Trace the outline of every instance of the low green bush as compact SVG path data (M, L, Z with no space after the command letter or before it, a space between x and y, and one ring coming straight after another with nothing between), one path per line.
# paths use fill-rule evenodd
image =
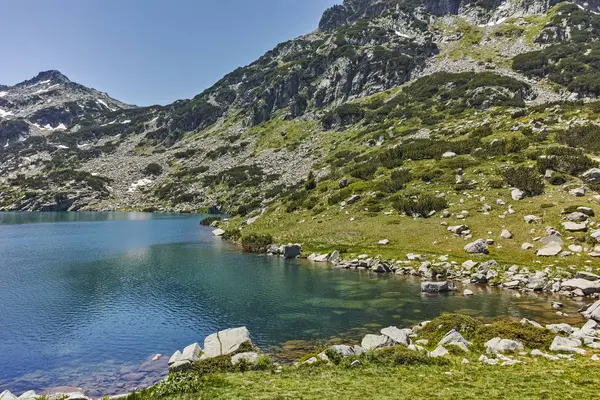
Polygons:
M448 207L447 199L428 193L420 193L412 196L406 195L397 196L392 202L393 207L398 211L410 216L419 215L427 219L433 211L440 211Z
M521 166L513 167L505 169L502 173L505 180L510 186L520 189L529 196L534 196L541 195L544 191L544 183L540 175L532 168Z
M250 235L243 236L241 240L242 245L244 252L259 253L265 253L269 245L273 244L273 239L271 235L267 234L248 234Z

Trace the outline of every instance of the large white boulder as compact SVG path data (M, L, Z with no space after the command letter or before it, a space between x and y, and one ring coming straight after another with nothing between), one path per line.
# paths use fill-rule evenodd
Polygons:
M579 289L586 295L588 295L600 292L600 281L590 281L586 279L576 278L565 281L561 283L561 290L573 291Z
M258 353L254 352L246 352L242 353L236 354L231 359L233 365L236 365L241 362L244 361L250 364L254 364L258 362L259 357Z
M412 329L400 329L393 326L381 329L381 334L386 336L393 340L396 344L400 344L405 346L409 346L411 344L411 340L409 336L412 332Z
M550 347L550 351L563 352L568 352L572 353L585 354L585 350L580 348L582 344L581 339L571 338L567 338L556 336L553 341Z
M9 391L7 390L0 393L0 400L17 400L17 396L16 396Z
M194 343L189 345L185 348L184 349L180 358L178 361L182 361L186 360L189 361L194 362L199 360L202 352L200 345L198 343Z
M503 339L499 337L495 337L484 344L485 347L488 354L497 353L512 352L521 351L524 347L522 343L515 340L507 339Z
M360 346L366 350L372 350L385 347L393 346L394 342L391 338L385 335L379 335L367 334L363 339Z
M251 344L250 333L246 327L240 327L225 330L209 335L204 342L204 352L201 357L201 359L211 358L216 356L230 354L238 350L241 345L247 342Z

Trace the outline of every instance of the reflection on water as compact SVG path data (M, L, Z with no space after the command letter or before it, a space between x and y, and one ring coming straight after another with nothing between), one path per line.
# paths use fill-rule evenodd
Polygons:
M421 295L419 280L404 277L380 276L363 271L332 270L324 266L240 253L237 248L212 237L210 228L197 226L202 216L158 215L139 213L66 213L46 214L0 213L0 352L0 391L7 389L18 393L27 389L41 389L60 385L85 387L92 395L120 393L156 381L166 370L166 357L156 363L148 362L151 355L158 353L167 355L220 329L246 325L258 345L267 350L283 344L288 349L305 346L302 341L354 340L392 324L403 327L437 316L442 312L455 312L484 317L503 315L531 318L543 322L557 318L546 296L530 295L516 298L509 292L478 286L472 299L461 295L433 296ZM578 322L576 303L566 301L567 311L576 317L566 322Z

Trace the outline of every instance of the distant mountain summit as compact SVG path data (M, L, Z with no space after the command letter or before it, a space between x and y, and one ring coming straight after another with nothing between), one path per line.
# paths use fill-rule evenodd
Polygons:
M77 118L98 116L103 113L132 108L133 107L114 99L105 93L84 86L74 82L57 70L48 70L40 73L35 77L12 86L0 85L0 144L5 146L33 135L41 135L58 130L67 130Z

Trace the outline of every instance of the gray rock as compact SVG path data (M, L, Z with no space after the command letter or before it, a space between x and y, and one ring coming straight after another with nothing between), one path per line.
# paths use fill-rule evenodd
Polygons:
M546 325L546 328L556 333L566 334L569 335L573 333L574 332L574 328L568 324L564 323L560 323L562 324L552 324Z
M541 223L542 219L543 218L533 215L526 215L528 216L524 216L524 221L528 224Z
M515 340L507 339L503 339L499 337L495 337L484 344L486 348L487 353L490 354L495 353L514 352L523 350L524 347L522 343Z
M361 198L361 196L356 194L354 195L352 195L347 201L346 199L346 203L350 205L355 203L358 202Z
M242 361L242 360L250 364L254 364L258 362L259 357L258 353L254 352L245 352L243 353L239 353L232 356L231 361L233 365L236 365Z
M449 351L443 346L439 345L436 349L429 353L429 357L436 358L445 356L449 354Z
M576 278L565 281L561 283L561 290L572 291L579 289L586 295L589 295L600 292L600 281L590 281L586 279Z
M585 318L594 320L595 321L600 322L600 300L599 300L594 303L590 305L584 306L581 311L581 313Z
M294 245L289 245L283 246L282 253L284 257L284 258L289 259L300 257L301 251L301 246L297 244L292 244Z
M563 352L568 352L572 353L585 354L585 350L581 349L582 344L581 340L577 339L566 338L558 336L556 336L553 341L550 347L550 351Z
M583 232L588 230L587 225L583 223L566 222L562 224L564 229L569 232Z
M1 393L0 394L0 400L17 400L17 396L16 396L9 391L7 390Z
M367 334L363 339L360 346L366 350L372 350L385 347L394 346L394 341L386 335L379 335Z
M209 358L221 355L230 354L238 350L241 345L248 342L251 344L250 334L246 327L240 327L238 328L228 329L209 335L204 342L204 354L202 354L201 359Z
M19 400L34 400L38 398L39 397L36 393L35 391L31 390L25 392L18 397Z
M412 332L412 329L398 329L397 327L392 326L384 328L379 332L393 340L397 344L407 346L411 344L411 340L409 336Z
M575 278L578 279L584 279L590 281L596 281L600 280L600 276L592 273L591 272L581 271L579 272L577 272Z
M587 220L589 216L584 213L580 212L572 212L565 217L568 221L575 222L583 222Z
M183 361L187 360L193 362L199 360L202 352L200 345L197 343L195 343L188 346L184 349L180 358L179 361Z
M594 217L595 215L595 213L593 209L589 207L582 206L578 206L580 207L577 207L577 210L582 213L589 217Z
M555 256L562 252L562 246L556 242L552 242L545 245L541 248L537 250L536 255L539 256L545 257L550 256Z
M543 329L543 326L535 321L524 318L519 322L522 324L529 324L537 328L539 328Z
M485 241L481 239L474 242L467 244L464 248L465 251L470 254L489 254L489 250L487 245Z
M459 235L464 232L469 230L468 226L466 225L459 225L455 226L449 226L447 229L448 231L453 233Z
M212 233L214 236L219 237L223 236L225 233L225 231L224 230L219 228L212 231Z
M365 352L366 350L360 346L354 345L356 346L338 345L334 345L330 347L331 351L344 357L354 356L355 355L359 355Z
M338 250L336 250L331 253L331 254L328 261L331 263L335 264L339 263L341 259L340 254Z
M581 197L585 196L585 188L581 187L580 188L576 188L569 191L570 194L576 197Z
M473 291L469 289L465 289L463 292L463 295L466 296L472 296L474 295Z
M472 343L466 340L459 332L455 330L452 330L446 334L441 340L438 344L439 346L454 345L461 344L467 347L467 348L472 345Z
M526 197L524 192L521 190L516 188L511 190L511 196L513 200L517 201L522 200Z
M181 361L182 357L182 355L181 351L177 350L170 358L168 362L168 364L169 366L179 361Z
M443 281L445 282L422 282L421 285L421 291L427 293L436 293L449 292L450 290L448 283L448 282Z
M598 168L593 168L589 170L582 174L582 178L589 182L596 183L600 183L600 169Z

